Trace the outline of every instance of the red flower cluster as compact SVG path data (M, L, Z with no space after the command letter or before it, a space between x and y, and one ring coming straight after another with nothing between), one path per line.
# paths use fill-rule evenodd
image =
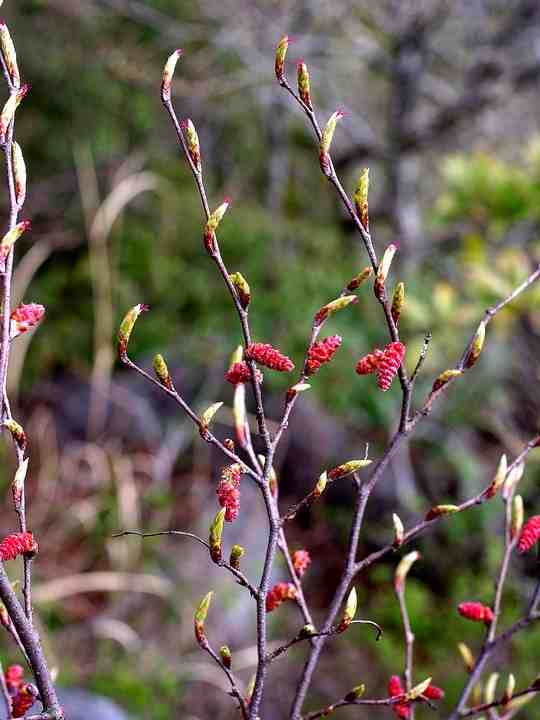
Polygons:
M297 595L296 589L292 583L280 582L273 586L271 590L268 593L266 599L266 611L267 613L272 611L281 605L284 601L296 599Z
M244 362L233 363L225 375L225 379L230 383L234 385L249 382L252 376L249 366ZM255 375L258 382L262 384L263 378L262 373L256 368Z
M250 343L246 349L246 357L255 361L271 369L283 372L288 372L293 370L295 366L293 362L270 344L262 343Z
M226 467L222 470L220 482L216 491L220 505L226 509L225 518L226 522L232 522L236 520L238 516L240 505L240 492L239 487L242 473L240 464L236 463Z
M458 605L458 612L465 618L477 622L483 622L487 625L490 625L494 618L493 610L487 606L485 606L479 602L464 602Z
M34 554L38 551L38 546L31 532L25 532L23 533L16 533L6 536L0 543L0 561L4 562L15 559L17 556L25 554Z
M10 317L11 321L10 326L10 337L12 339L27 331L41 322L45 313L45 309L43 305L32 303L30 304L22 304L13 310Z
M294 568L298 576L301 578L311 563L311 558L308 550L303 550L298 550L293 553L292 560Z
M326 338L323 340L313 344L308 352L306 363L306 374L311 375L317 372L322 364L329 362L342 343L342 337L335 335Z
M522 529L517 545L519 553L524 553L531 549L540 539L540 515L532 516L525 524Z
M400 677L394 674L390 679L388 685L388 693L390 697L395 697L406 694L405 693ZM406 720L410 717L410 702L405 702L401 703L397 703L390 706L397 717Z
M393 342L385 346L384 352L377 348L371 353L363 357L358 362L356 368L357 374L362 375L377 373L377 384L382 391L388 390L402 363L406 352L406 346L400 342Z
M390 678L388 685L388 693L390 697L397 697L401 695L406 695L399 675L395 675ZM407 720L410 716L410 711L411 701L404 701L392 705L391 708L398 717ZM445 693L442 689L432 684L431 683L422 695L431 700L439 700L443 698Z
M5 671L4 675L7 689L12 700L13 718L22 718L34 703L36 698L35 687L24 683L24 669L19 665L11 665Z

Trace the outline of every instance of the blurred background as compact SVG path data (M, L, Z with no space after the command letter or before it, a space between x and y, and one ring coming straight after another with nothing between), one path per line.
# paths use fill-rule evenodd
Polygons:
M178 389L199 411L218 399L225 402L214 427L221 438L232 435L231 390L222 377L241 335L227 295L202 246L200 202L157 93L164 61L176 46L184 49L173 86L177 112L198 127L211 207L230 194L234 202L220 229L221 248L230 271L241 271L253 287L251 318L255 339L274 343L300 364L314 313L368 263L351 225L319 170L317 154L306 120L273 78L274 47L282 34L293 35L287 67L292 82L301 56L311 72L312 94L321 123L339 106L347 111L332 144L336 166L349 192L363 167L371 167L370 220L377 252L399 241L392 281L404 280L408 299L401 323L411 368L428 329L434 338L415 393L420 403L435 376L455 362L484 310L525 278L540 256L540 95L540 4L535 0L359 0L328 3L317 0L7 0L2 9L16 43L23 79L33 86L17 117L17 136L29 164L29 196L25 212L34 230L22 239L14 286L16 298L48 307L43 327L14 343L9 390L30 438L29 519L42 548L35 567L35 600L47 651L62 686L82 687L110 697L137 719L236 717L222 677L192 640L192 608L211 587L217 592L207 625L213 645L231 644L234 668L246 684L255 668L254 610L246 593L210 566L202 548L185 538L111 539L119 528L180 529L205 534L217 507L214 489L222 464L167 397L117 365L112 339L126 308L143 301L152 307L139 321L130 347L132 358L147 367L156 351L166 356ZM532 289L494 320L480 364L446 396L396 459L370 503L361 549L362 555L390 541L393 511L409 526L434 504L460 502L490 482L502 451L513 457L540 427L540 289ZM276 462L284 509L304 495L322 470L352 457L380 455L397 420L399 390L382 395L372 380L354 374L356 359L387 339L373 295L364 288L355 307L334 317L325 329L343 336L343 347L302 397ZM483 629L460 619L454 606L467 598L489 603L501 550L503 503L497 501L451 519L414 544L424 556L412 572L407 594L416 643L415 680L430 676L448 692L438 716L451 707L466 679L455 645L461 640L478 649ZM316 709L364 681L371 698L385 693L388 676L403 669L403 635L390 580L399 557L393 555L358 579L360 615L380 622L386 632L378 644L364 625L328 644L309 703ZM320 620L341 572L350 518L351 488L345 480L289 526L291 549L307 548L313 557L304 590ZM245 572L258 578L267 531L259 498L244 478L240 519L226 530L226 543L246 545ZM273 665L264 718L285 718L306 648L298 647ZM529 684L540 668L539 628L517 636L492 668L516 674L519 688ZM518 618L539 570L533 556L513 560L502 622ZM302 620L292 602L270 615L271 640L284 640L297 630ZM540 508L538 456L532 453L520 488L530 515ZM264 387L271 421L279 418L287 379L266 374ZM0 447L6 504L14 467L8 442ZM2 634L2 660L19 659ZM521 711L522 718L538 717L538 699ZM2 533L15 528L15 517L3 512ZM340 711L343 718L373 715L356 709ZM277 562L275 580L287 580L284 566Z

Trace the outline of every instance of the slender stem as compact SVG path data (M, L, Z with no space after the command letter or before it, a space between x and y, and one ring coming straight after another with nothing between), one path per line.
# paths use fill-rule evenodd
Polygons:
M405 598L405 583L401 583L396 589L396 593L399 605L404 630L406 651L404 675L406 689L408 693L412 688L413 652L415 636L413 634ZM411 707L411 718L414 719L414 707Z
M146 532L138 530L125 530L114 534L112 537L117 538L130 535L134 535L145 538L167 535L172 535L188 537L193 539L210 551L210 544L204 540L199 536L193 533L183 531L175 530L156 531ZM239 584L249 589L251 596L256 599L258 594L257 589L250 583L242 572L232 566L227 562L222 560L214 563L226 569L236 577Z
M231 686L231 696L235 698L238 701L243 720L248 720L248 713L246 701L240 691L239 691L237 682L232 672L223 663L218 655L212 649L209 644L206 644L204 648L203 648L223 671L226 675Z
M390 698L372 699L340 700L319 710L311 712L304 716L302 716L302 720L316 720L321 717L325 717L330 714L335 710L343 707L352 706L369 706L390 707L403 701L403 695ZM427 703L427 698L421 696L415 702Z
M487 703L473 707L460 713L459 718L465 718L472 717L478 714L503 706L507 703L507 699L504 697L489 703ZM531 694L540 692L540 687L531 686L521 691L514 693L512 699L514 699Z

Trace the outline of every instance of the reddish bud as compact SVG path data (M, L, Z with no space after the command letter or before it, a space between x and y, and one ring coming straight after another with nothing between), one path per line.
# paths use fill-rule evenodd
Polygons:
M223 468L220 481L216 492L220 504L225 510L225 521L232 522L236 520L238 516L240 505L240 492L239 488L242 472L241 464L236 463Z
M483 622L487 625L490 625L494 618L493 611L489 607L477 602L464 602L458 605L458 611L461 616L467 619L477 622Z
M444 691L440 688L431 684L426 688L423 694L426 698L433 700L439 700L443 698L445 694Z
M275 60L275 72L278 82L282 83L284 80L284 69L285 59L289 44L289 37L286 35L280 39L276 49Z
M280 606L284 601L296 599L297 595L296 589L292 583L280 582L273 586L271 590L268 593L266 599L266 613L270 612Z
M170 101L171 97L171 88L174 72L178 61L183 52L181 49L177 49L168 58L163 70L161 85L161 97L163 102L166 103Z
M395 675L390 678L388 685L388 693L390 697L397 697L402 695L405 696L405 691L402 685L400 677ZM397 717L403 720L408 720L410 717L410 703L406 702L401 703L396 703L391 705L392 710Z
M260 364L277 371L284 372L291 372L295 367L293 362L270 344L262 343L250 343L246 350L246 358L253 360Z
M43 319L45 312L44 306L36 303L22 304L13 310L10 317L10 340L38 325Z
M4 674L5 679L8 690L12 693L18 690L23 683L24 675L24 668L19 665L12 665L7 667Z
M21 555L33 556L38 550L38 546L31 532L24 532L22 533L14 533L5 537L0 543L0 561L4 562L10 560L12 560Z
M540 538L540 515L532 517L526 522L521 531L518 543L518 550L520 553L524 553L531 549L536 544Z
M12 715L14 719L19 718L23 718L28 710L32 707L38 696L38 690L33 684L26 684L21 686L18 692L12 701Z
M311 558L308 550L298 550L293 553L292 560L294 568L298 576L302 577L307 569L311 563Z
M247 364L247 363L243 362L234 363L225 374L225 379L230 383L234 385L251 381L252 375L251 370ZM263 383L263 375L257 368L255 374L258 383Z
M359 360L356 366L356 373L360 375L370 374L376 371L378 387L384 392L388 390L402 363L406 352L406 346L400 342L394 342L387 345L383 351L376 348L373 352L365 356Z
M341 345L343 339L339 336L335 335L313 344L308 351L305 369L306 375L311 375L317 372L322 364L329 363Z

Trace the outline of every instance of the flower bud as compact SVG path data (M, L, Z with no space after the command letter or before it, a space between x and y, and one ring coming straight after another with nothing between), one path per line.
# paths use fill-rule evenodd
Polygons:
M373 271L372 266L367 266L350 280L346 287L348 291L352 292L356 290L372 275Z
M475 661L472 652L468 646L464 643L460 642L457 646L463 661L465 667L468 672L471 673L475 666Z
M217 208L210 215L205 226L204 237L204 244L207 251L211 256L217 253L215 232L227 210L230 204L230 200L225 198L225 201Z
M222 535L226 510L224 507L220 510L219 510L211 524L209 531L209 537L210 553L212 560L216 563L220 563L222 559Z
M455 513L459 512L460 508L456 505L446 504L442 504L434 507L429 510L425 517L425 521L429 521L441 516Z
M231 365L242 362L243 358L243 353L244 349L242 345L238 345L231 355L230 361L230 365Z
M229 275L229 278L236 291L238 298L243 309L247 309L251 301L251 295L250 286L240 272L237 272Z
M399 282L396 286L394 291L391 308L391 315L397 327L403 308L405 300L405 287L403 282Z
M306 65L304 61L300 60L297 65L297 71L298 93L304 104L311 110L313 109L310 92L310 82L309 73Z
M284 67L286 54L288 49L289 41L289 37L286 35L280 39L276 49L275 60L275 72L277 80L281 84L284 80Z
M23 205L26 197L27 175L25 160L20 145L14 140L12 147L12 157L15 191L16 200L19 207Z
M394 534L394 540L393 544L396 548L400 546L403 542L404 538L404 527L402 522L399 516L394 513L392 517L393 517Z
M314 625L312 624L305 624L301 629L299 633L299 636L303 638L307 638L311 637L316 633L316 629Z
M0 271L4 272L6 260L14 244L21 236L25 232L30 228L31 224L29 220L23 220L5 234L0 242Z
M298 394L307 390L311 388L311 385L307 383L298 383L289 388L286 395L286 401L291 402L294 397Z
M521 532L523 526L524 518L524 506L523 499L521 495L515 495L513 502L513 507L511 527L511 535L512 539L516 538Z
M323 173L326 177L331 177L332 171L331 162L329 152L338 120L344 118L344 114L340 109L332 114L324 127L319 145L319 157L321 169Z
M508 704L512 698L515 690L516 682L514 674L510 673L508 677L507 684L502 700L503 706Z
M481 353L485 338L485 325L482 321L479 326L476 333L471 346L464 363L464 368L470 368L475 365Z
M441 388L449 382L453 378L457 377L462 374L462 370L453 369L449 369L440 374L433 383L432 392L435 392Z
M316 314L314 318L314 324L319 325L329 317L335 313L345 308L352 303L353 304L358 302L358 298L354 295L345 295L347 296L340 297L323 306Z
M321 496L324 491L325 491L328 480L326 472L323 472L320 476L317 482L313 491L313 495L315 499Z
M188 118L182 122L181 127L184 132L184 136L186 141L186 145L192 162L198 173L202 171L200 147L199 138L192 120Z
M4 23L0 23L0 45L3 58L12 83L18 89L20 85L20 75L18 67L16 52L12 39L6 24Z
M404 585L408 574L412 566L421 556L418 551L412 551L404 556L402 558L397 566L394 577L394 586L397 591L401 590Z
M361 460L352 460L335 467L327 472L327 479L333 481L342 478L354 473L360 469L369 466L373 461L365 458Z
M369 168L365 168L360 175L355 193L354 194L354 201L357 215L364 228L369 231L368 193L369 191Z
M174 72L178 61L183 52L181 49L177 49L171 54L167 60L162 73L161 90L161 96L163 103L168 103L171 99L171 88Z
M21 555L31 557L36 554L38 550L38 546L31 532L20 532L13 533L5 537L0 543L0 561L4 562L15 559Z
M140 314L149 310L149 306L144 304L138 304L130 309L122 321L119 329L117 338L118 342L118 351L120 359L123 361L127 358L127 349L131 334L135 324Z
M213 595L213 591L210 591L201 601L198 606L194 616L194 627L196 640L203 649L209 646L205 635L204 626Z
M45 309L43 305L35 303L23 304L16 307L12 312L10 316L10 341L40 324L45 314Z
M240 567L240 560L245 554L245 549L241 546L236 544L232 546L230 556L230 566L239 571Z
M485 685L484 690L484 701L486 704L490 704L494 702L495 698L496 689L499 677L499 673L491 673Z
M173 385L166 362L161 354L155 354L153 361L153 368L157 378L161 384L171 391L174 389Z
M365 692L365 684L361 684L356 686L349 691L345 696L345 701L349 702L353 702L357 700L363 696Z
M17 422L13 419L9 419L11 420L6 420L3 424L6 429L11 433L13 439L22 450L25 450L27 445L27 437L25 432L22 426Z
M17 108L31 87L28 85L24 85L18 91L11 93L0 114L0 142L4 143L6 138L6 134L9 126L13 119Z
M432 678L430 677L413 687L406 695L406 701L410 701L415 700L422 695L427 689L430 686Z
M397 244L390 244L385 251L383 257L378 266L374 286L374 292L377 299L382 300L385 296L385 284L393 258L397 250Z
M28 468L28 458L25 458L19 465L15 473L12 485L12 492L14 503L16 509L20 507L22 500Z
M238 443L242 449L246 449L247 445L249 428L247 422L247 418L245 398L246 391L245 388L245 384L241 383L235 386L233 400L233 414L236 437Z
M503 454L500 459L496 473L491 483L484 492L484 496L488 499L493 497L497 494L503 483L506 477L507 471L507 459L506 454Z
M357 594L354 586L349 593L341 620L337 627L337 632L341 632L345 631L354 619L357 609Z
M201 417L201 421L203 425L207 428L210 424L214 416L223 405L223 402L216 402L209 406L203 413Z
M223 664L227 669L231 668L232 661L232 657L230 649L226 644L220 647L219 653L221 660Z
M525 466L523 462L520 462L510 468L503 483L502 496L505 501L509 498L517 486L523 475Z

